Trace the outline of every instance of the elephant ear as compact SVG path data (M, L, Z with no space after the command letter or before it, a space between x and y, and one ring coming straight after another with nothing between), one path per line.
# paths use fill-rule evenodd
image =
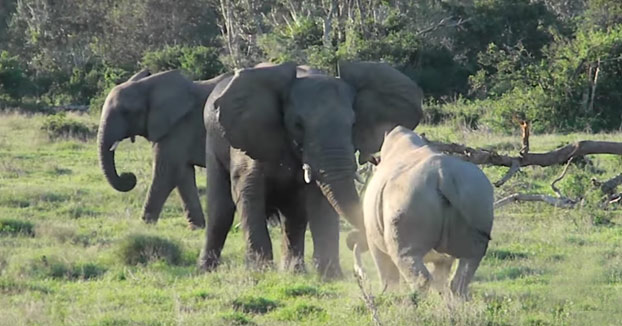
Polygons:
M223 92L215 99L214 104L218 111L218 120L225 132L225 136L233 147L244 151L253 159L268 161L277 161L285 148L286 136L282 114L282 107L289 93L290 88L296 77L296 63L286 63L277 65L237 70L235 74Z
M353 87L356 91L354 103L356 119L353 129L353 141L356 149L360 151L359 162L363 163L370 159L372 154L379 151L383 141L385 132L392 130L397 124L413 130L420 121L423 115L421 106L423 94L418 85L408 77L385 63L361 62L340 62L338 66L339 77Z
M175 124L195 108L200 105L192 92L194 86L191 80L182 75L179 71L174 70L156 74L145 80L141 81L148 84L149 88L148 99L149 106L147 120L148 139L153 142L157 141L163 137L173 128Z

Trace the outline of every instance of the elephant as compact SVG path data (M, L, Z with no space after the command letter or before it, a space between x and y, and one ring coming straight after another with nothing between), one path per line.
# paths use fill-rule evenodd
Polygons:
M435 281L424 264L430 262L435 264L441 278L448 278L453 258L459 259L458 266L450 285L451 292L462 297L467 297L467 287L486 252L493 223L493 188L485 174L475 165L455 157L440 153L430 148L422 138L409 128L397 126L386 135L380 153L380 161L366 189L363 199L363 211L365 232L354 231L349 234L347 240L348 246L356 252L370 251L382 281L386 286L393 287L400 283L400 274L414 290L428 287L430 281Z
M176 70L168 71L152 74L146 69L137 73L126 81L114 87L109 93L103 106L98 132L98 148L100 165L109 184L118 191L125 192L132 190L136 184L136 176L131 173L118 174L115 165L115 150L120 141L130 137L133 143L136 136L143 136L153 144L153 177L144 206L142 218L146 223L156 223L166 200L173 188L177 189L182 200L187 220L191 229L205 228L205 220L200 202L196 184L194 166L205 166L205 133L202 116L205 101L217 83L228 75L224 74L208 80L193 82Z
M266 225L266 217L278 213L282 221L284 267L304 270L304 237L308 221L314 246L313 263L324 279L342 276L339 260L339 215L343 217L359 230L363 228L360 200L354 182L357 165L354 152L359 150L359 163L365 163L380 147L384 133L400 123L414 129L422 117L422 91L410 78L385 63L361 62L339 62L339 77L332 77L310 68L287 62L278 65L268 64L237 70L235 75L222 80L208 98L204 112L204 121L207 134L206 146L207 194L207 223L205 244L198 262L200 269L211 271L218 266L222 249L237 209L247 246L246 261L252 265L272 264L272 245Z

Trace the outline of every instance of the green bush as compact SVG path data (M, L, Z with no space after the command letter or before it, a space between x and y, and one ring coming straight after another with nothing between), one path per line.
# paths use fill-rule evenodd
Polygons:
M106 272L106 268L100 266L94 263L71 263L55 256L42 256L32 260L22 268L23 272L27 273L34 276L42 278L49 278L71 280L87 280L96 278L102 275Z
M41 130L45 131L50 138L50 139L67 138L76 138L84 141L95 136L97 132L97 126L92 124L88 124L69 117L61 113L46 117L41 127Z
M0 51L0 107L7 106L6 103L10 99L15 100L19 99L30 91L32 86L27 77L26 67L19 60L18 56L14 56L5 51ZM5 94L7 98L3 100Z
M248 296L244 296L234 300L232 303L234 309L241 311L245 313L254 313L261 314L266 313L274 309L278 306L278 302L268 299L261 297Z
M231 325L255 325L255 324L246 314L236 311L230 313L224 314L220 317L225 321L227 322Z
M130 71L123 68L110 66L105 66L102 72L103 78L99 81L98 88L98 92L90 99L89 104L89 113L95 116L99 117L107 96L113 87L127 80L131 75Z
M258 40L258 45L265 54L267 61L279 63L289 61L309 63L316 68L326 68L325 60L318 60L317 54L322 53L329 56L334 55L333 49L326 49L322 44L323 31L319 22L312 18L301 18L288 25L277 26L272 32L262 35ZM316 60L311 59L312 56L316 56Z
M283 289L283 293L284 295L289 297L308 296L316 296L320 294L320 292L318 288L317 287L303 284L299 284L295 285L289 286Z
M286 307L278 312L277 318L281 320L288 321L301 321L307 319L325 319L327 315L324 309L320 307L310 304L302 302L299 302L294 305Z
M141 234L133 234L128 236L120 243L118 252L120 257L125 264L130 265L146 264L154 261L163 260L167 263L173 265L179 265L182 261L182 254L179 245L169 240L157 236Z
M168 46L161 50L154 51L145 53L142 59L142 64L148 68L154 73L166 70L176 69L180 69L189 74L192 79L197 79L202 80L209 79L224 72L225 68L219 58L217 49L203 46Z
M30 222L21 220L6 218L0 218L0 235L19 235L34 236L34 224Z

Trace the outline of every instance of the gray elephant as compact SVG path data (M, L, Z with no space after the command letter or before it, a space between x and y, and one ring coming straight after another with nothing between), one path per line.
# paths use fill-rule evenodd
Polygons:
M426 145L425 141L410 129L398 125L386 136L380 154L381 160L367 187L363 202L364 221L366 233L356 231L348 235L348 247L356 243L363 250L369 248L383 284L393 286L400 282L400 274L413 288L426 287L432 278L424 263L433 262L440 271L440 275L448 276L452 260L441 254L447 254L460 260L450 288L453 293L463 296L467 296L467 288L487 249L493 222L493 189L488 179L476 165L435 151Z
M183 203L185 214L191 228L204 228L205 222L196 185L194 166L205 166L205 131L202 118L205 101L217 83L227 76L222 75L206 81L194 82L185 77L178 71L174 70L151 75L148 70L143 70L133 76L127 81L113 88L108 95L102 110L101 119L98 132L98 147L100 164L107 180L114 189L125 192L135 188L136 178L132 173L117 174L114 157L117 144L124 139L129 138L134 141L135 136L143 136L153 143L153 177L144 206L143 220L149 223L157 222L163 205L173 188L177 188Z
M380 147L384 133L400 123L414 129L422 117L421 103L422 93L416 83L398 71L383 63L344 63L339 64L339 78L328 76L307 67L293 64L267 65L236 71L235 75L220 82L207 100L204 116L207 133L206 152L208 220L205 246L199 261L200 268L211 270L216 267L236 210L239 214L247 245L247 261L259 264L272 261L272 246L266 224L266 216L277 213L282 217L283 240L284 267L303 268L304 236L308 220L313 240L315 266L324 277L341 276L339 261L339 215L343 216L357 228L363 229L361 206L354 182L356 169L355 150L359 151L359 162L366 162Z

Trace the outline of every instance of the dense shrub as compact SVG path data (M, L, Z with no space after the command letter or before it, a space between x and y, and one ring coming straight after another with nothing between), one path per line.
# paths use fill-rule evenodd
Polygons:
M202 80L211 78L225 71L224 67L219 58L218 51L214 48L202 46L170 46L157 51L146 52L142 59L142 63L153 72L156 72L173 69L180 69L186 72L193 79L200 79Z
M125 264L129 265L146 264L154 261L163 260L172 265L176 265L180 264L182 260L181 250L179 245L169 240L157 236L141 234L133 234L128 236L120 243L118 252L120 257Z
M40 278L48 278L70 280L87 280L99 277L107 271L105 268L94 263L71 262L55 255L45 255L32 259L21 267L21 272Z
M262 297L247 296L243 296L234 300L232 303L233 309L241 311L245 313L254 313L261 314L266 313L274 309L278 306L278 302Z
M50 138L50 139L67 138L74 138L82 140L86 140L95 136L97 132L97 125L86 123L67 116L67 115L60 113L46 117L41 127L41 130L45 131Z
M491 76L489 83L492 97L473 103L486 107L483 121L499 131L512 127L514 115L531 120L535 131L554 130L589 130L596 131L618 129L622 124L622 115L619 109L622 105L622 60L622 24L606 32L594 30L578 31L574 39L561 37L544 49L544 58L534 63L524 65L520 68L503 68L516 66L508 61L517 61L510 56L496 56L497 73ZM598 78L596 72L598 68Z
M11 55L8 51L0 51L0 108L2 108L5 101L19 99L30 91L31 84L27 77L27 71L23 64L16 55Z
M0 218L0 235L19 235L34 236L34 224L30 222L22 220L13 219L7 218Z

